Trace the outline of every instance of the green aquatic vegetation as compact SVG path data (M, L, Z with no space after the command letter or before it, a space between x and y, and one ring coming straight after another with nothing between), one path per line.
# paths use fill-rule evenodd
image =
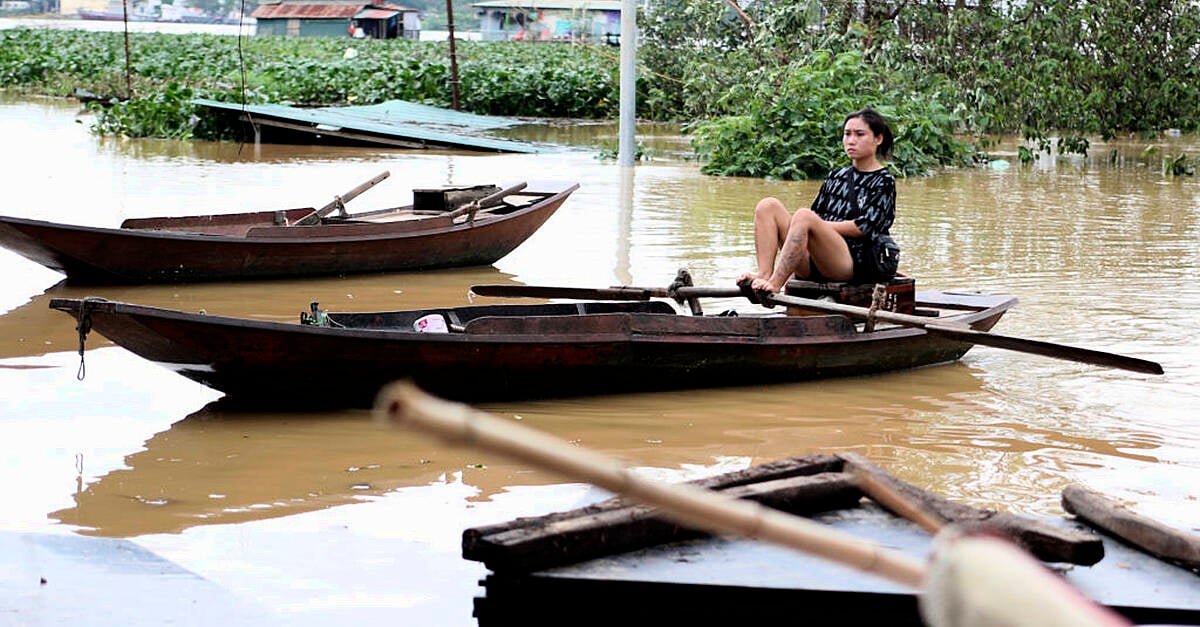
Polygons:
M774 98L790 99L794 94L772 92L790 72L804 72L825 54L857 53L862 68L846 68L873 85L845 84L862 104L887 102L896 106L909 129L926 117L936 121L952 116L948 130L940 121L934 125L958 136L1029 134L1020 156L1027 161L1043 154L1087 154L1092 136L1106 139L1125 133L1155 133L1164 128L1200 132L1200 4L1183 0L1157 0L1135 4L1124 0L1050 0L1014 3L883 2L877 3L771 0L740 5L741 14L724 0L665 0L644 16L646 42L638 53L660 80L638 86L655 119L720 120L704 131L703 148L723 162L710 168L739 174L792 176L827 157L818 146L799 149L796 130L786 125L775 129L759 125ZM746 136L770 132L761 145L747 145ZM935 146L926 155L945 154ZM816 107L813 114L835 112ZM1056 136L1057 144L1040 140ZM950 163L959 160L953 148Z
M130 33L127 72L124 34L61 30L12 29L0 32L0 87L20 92L68 95L79 89L121 102L116 106L97 107L97 133L182 138L222 131L194 119L199 112L184 96L236 102L270 102L312 105L373 104L396 98L448 107L453 101L448 43L399 40L354 40L334 38L245 37L194 34ZM585 46L527 45L499 42L457 42L461 108L476 113L513 116L599 118L611 115L616 106L616 58Z
M168 84L144 97L108 104L92 103L88 107L97 113L96 132L103 134L111 134L132 137L149 137L179 139L186 139L194 136L193 127L196 121L190 101L196 96L193 90L177 83Z
M743 5L717 0L663 0L638 15L644 38L638 51L638 118L683 122L707 173L780 178L817 177L843 162L836 127L845 113L870 104L891 116L899 136L893 166L900 175L989 161L983 143L987 135L1023 135L1017 159L1027 163L1043 155L1087 154L1094 140L1132 134L1149 139L1164 129L1200 132L1200 4L1183 0L1048 0L1030 3L834 3L815 0L766 0ZM220 137L227 133L176 100L184 93L225 101L317 105L372 104L395 98L449 107L453 88L448 42L130 33L127 51L122 33L15 29L0 32L0 90L68 96L77 88L131 103L98 110L99 132L132 135L151 132L173 137ZM618 55L615 47L502 42L461 42L456 46L461 109L482 114L531 117L610 118L618 113ZM1163 171L1186 174L1196 161L1180 154Z

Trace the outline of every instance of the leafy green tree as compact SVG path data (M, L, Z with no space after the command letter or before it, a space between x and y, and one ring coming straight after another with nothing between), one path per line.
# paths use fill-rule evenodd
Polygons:
M887 87L859 53L834 54L818 50L807 64L794 63L778 70L778 79L735 91L731 96L744 103L744 112L697 125L692 145L708 159L702 171L711 174L787 179L819 178L836 168L850 163L840 144L844 116L865 106L872 106L888 117L896 134L896 151L891 165L899 175L922 174L941 164L969 165L975 152L972 146L953 137L956 118L936 101L919 98Z
M808 67L815 54L854 52L861 54L861 62L875 69L871 80L903 99L930 104L929 117L953 121L953 132L977 135L1019 133L1029 142L1028 155L1038 151L1087 152L1090 136L1110 137L1120 133L1151 134L1165 128L1200 129L1200 3L1183 0L1031 0L1027 2L876 0L847 1L761 0L739 10L720 0L669 0L671 9L649 17L643 58L649 74L681 77L642 87L641 94L652 117L707 118L768 106L790 70ZM748 83L770 88L747 90Z

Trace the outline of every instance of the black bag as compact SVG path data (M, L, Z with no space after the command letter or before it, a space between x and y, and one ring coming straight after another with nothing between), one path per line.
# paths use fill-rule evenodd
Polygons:
M900 247L890 235L885 233L872 238L869 245L864 247L863 253L866 258L860 260L868 279L878 282L890 281L897 274L900 255ZM855 172L851 171L849 191L853 203L858 204L857 179Z
M870 253L867 260L876 280L883 281L890 281L897 273L900 256L900 248L893 238L887 234L883 234L874 239L870 248Z

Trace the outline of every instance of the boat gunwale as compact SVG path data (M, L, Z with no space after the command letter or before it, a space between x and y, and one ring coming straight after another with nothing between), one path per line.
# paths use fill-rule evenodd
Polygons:
M101 299L53 298L49 304L50 308L78 317L85 308L93 312L99 311L114 316L145 317L199 324L281 333L411 342L442 343L488 343L556 344L566 343L608 344L625 341L632 342L756 344L773 344L788 345L865 342L898 339L929 334L923 328L909 326L891 326L867 332L860 330L852 334L765 335L729 335L694 333L639 333L632 329L612 332L586 331L548 334L544 332L533 333L475 334L458 332L440 333L425 333L414 330L394 328L332 327L216 314L194 313L176 309ZM1016 297L999 297L998 301L990 307L972 310L946 317L931 317L929 321L964 323L973 327L980 322L1001 316L1017 302ZM357 315L380 315L434 313L455 309L455 307L433 307L420 309L368 312L339 312ZM668 314L664 313L624 312L630 314L694 317L684 313ZM574 315L604 315L603 314L561 314L565 318Z
M19 230L19 225L25 225L42 229L55 229L63 231L101 234L135 240L144 238L171 241L199 241L238 244L272 245L307 244L318 241L322 244L340 244L382 240L400 240L418 237L426 237L434 233L454 234L461 231L498 225L541 210L561 199L563 200L579 188L579 183L573 183L559 191L531 204L503 214L492 214L498 219L473 222L467 221L449 226L361 235L327 235L311 234L292 237L270 237L191 232L166 230L77 225L13 216L0 215L0 226L8 225ZM343 224L322 224L318 228L336 229L342 226L360 228L371 223L348 222ZM20 231L22 235L48 251L54 249L44 248L41 242ZM238 215L234 213L210 215ZM443 217L431 214L430 218Z

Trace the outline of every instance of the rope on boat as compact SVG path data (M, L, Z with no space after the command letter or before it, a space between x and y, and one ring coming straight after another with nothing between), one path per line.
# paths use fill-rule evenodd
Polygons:
M86 367L84 358L85 352L85 344L86 338L92 327L92 321L90 311L94 303L100 302L106 300L98 297L85 297L80 304L79 321L76 328L79 339L79 347L78 351L80 358L80 363L77 372L77 380L82 381L86 375Z
M868 333L874 331L876 320L876 314L882 305L886 295L886 284L882 283L877 283L874 287L870 306L869 306L863 331Z

